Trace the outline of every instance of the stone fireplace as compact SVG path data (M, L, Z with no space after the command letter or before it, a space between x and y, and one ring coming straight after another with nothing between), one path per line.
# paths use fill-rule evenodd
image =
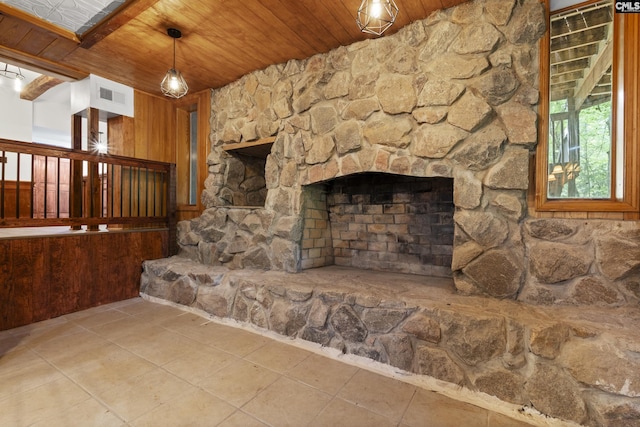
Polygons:
M335 264L380 270L453 277L459 292L514 298L520 294L525 278L525 246L521 236L528 184L530 155L537 139L537 43L544 30L544 11L537 2L472 2L408 26L394 36L362 42L304 60L294 60L247 75L235 83L215 91L212 98L212 150L208 160L210 173L202 199L208 209L198 222L182 225L182 252L202 262L234 268L250 267L298 272L306 268ZM340 193L327 193L332 188L355 190L362 175L382 182L392 176L416 190L398 190L398 197L422 197L419 183L446 183L449 193L430 207L417 199L402 202L388 199L364 203L364 199L384 195L350 194L350 206L342 204ZM263 160L251 160L240 147L263 141L272 143ZM266 193L264 205L238 210L242 206ZM259 177L256 165L264 165L263 181ZM354 216L349 223L340 222L349 215Z
M212 93L211 144L203 201L206 207L201 217L178 224L179 258L146 263L141 286L145 294L338 349L499 397L503 401L533 407L545 414L591 425L630 425L616 422L640 418L640 348L633 336L640 324L640 234L637 221L565 220L530 217L527 203L531 158L537 140L538 42L545 29L545 8L535 0L473 0L412 24L393 35L346 46L303 60L293 60L258 71ZM258 154L239 148L259 145Z

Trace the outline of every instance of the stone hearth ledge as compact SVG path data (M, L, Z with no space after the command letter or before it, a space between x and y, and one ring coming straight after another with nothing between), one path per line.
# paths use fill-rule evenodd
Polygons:
M144 262L141 283L141 296L174 304L213 319L235 323L265 333L322 348L348 362L361 364L366 359L373 360L366 366L388 366L387 372L438 387L440 391L454 393L453 397L512 416L520 410L527 421L543 425L632 426L640 417L640 346L636 338L640 323L640 309L628 307L531 306L516 301L457 295L451 279L376 272L336 266L307 270L295 275L279 271L233 270L218 266L209 266L178 256L170 258Z

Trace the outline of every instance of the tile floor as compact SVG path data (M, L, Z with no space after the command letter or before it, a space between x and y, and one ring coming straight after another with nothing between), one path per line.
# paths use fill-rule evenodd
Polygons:
M241 329L215 322L188 312L137 298L84 311L0 333L0 426L240 426L244 427L259 426L391 426L520 427L528 425L505 416L447 398L440 394L279 341Z

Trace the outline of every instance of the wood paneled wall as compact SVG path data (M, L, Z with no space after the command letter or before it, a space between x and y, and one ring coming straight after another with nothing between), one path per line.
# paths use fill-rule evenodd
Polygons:
M109 150L110 154L121 155L141 159L175 163L176 159L176 145L175 141L176 129L176 104L170 100L147 94L136 90L134 94L134 118L121 116L108 120Z
M168 256L168 230L136 230L124 232L107 232L13 239L0 239L0 331L104 304L138 296L142 264L144 260L156 259Z
M146 94L135 90L134 112L135 122L135 153L134 157L149 160L153 160L172 163L176 162L176 146L175 142L176 128L176 108L175 103L168 99Z
M20 204L19 209L20 216L28 217L31 213L31 182L21 182L19 187L20 191L19 199L17 196L17 183L14 181L5 181L4 195L3 204L5 218L16 218L16 206L18 199Z

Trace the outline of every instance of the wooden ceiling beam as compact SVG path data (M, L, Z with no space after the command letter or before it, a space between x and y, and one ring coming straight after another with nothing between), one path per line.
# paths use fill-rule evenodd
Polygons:
M64 81L72 81L85 79L90 73L72 67L37 56L6 47L0 45L0 59L4 62L9 62L17 66L20 66L40 73L49 75L60 79Z
M42 19L36 17L28 13L4 3L0 2L0 14L4 14L8 16L11 16L44 30L73 41L79 44L80 40L74 32L63 28Z
M105 19L81 36L80 47L87 49L93 46L97 43L102 40L110 34L134 19L141 13L156 4L159 0L128 0L115 10Z
M613 43L608 43L595 60L576 90L575 93L575 109L579 110L582 105L594 88L612 65L613 59Z
M50 89L64 82L63 80L53 77L45 75L42 75L31 82L23 88L20 94L20 99L29 101L33 101Z

